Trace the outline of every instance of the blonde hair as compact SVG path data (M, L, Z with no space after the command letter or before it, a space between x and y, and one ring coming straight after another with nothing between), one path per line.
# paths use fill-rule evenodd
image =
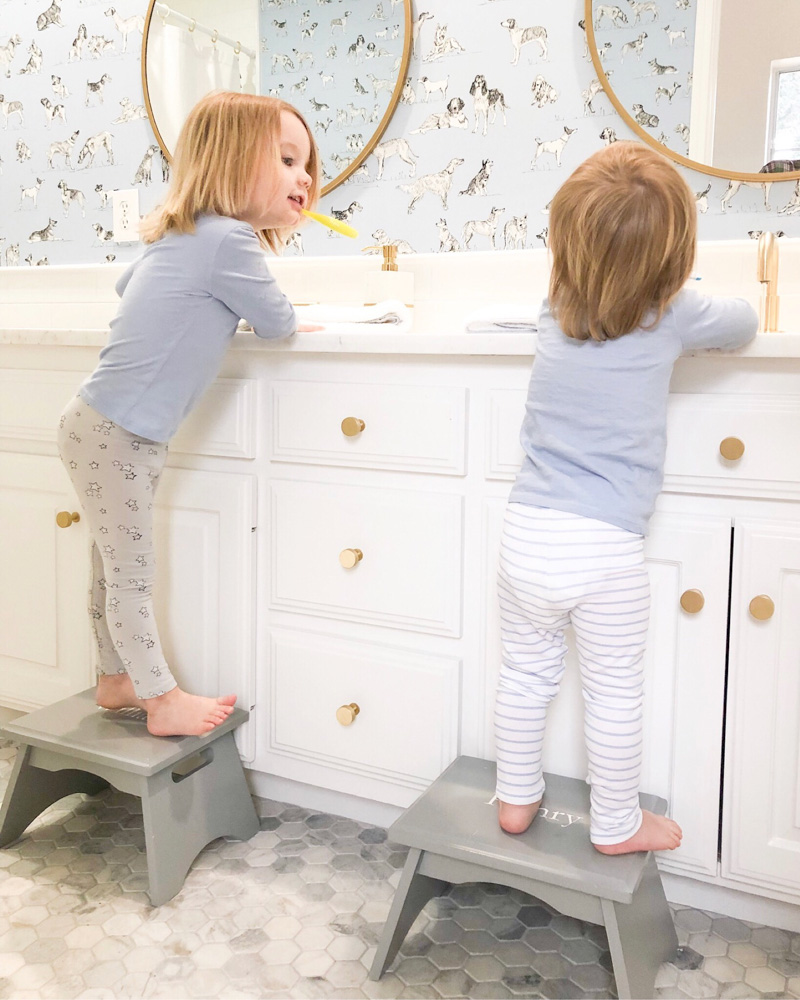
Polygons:
M696 249L697 210L694 196L683 178L666 158L638 142L616 142L598 152L578 167L557 192L550 207L549 244L553 260L548 297L553 313L565 334L574 339L602 341L621 337L642 326L645 317L653 310L656 316L646 328L657 325L669 303L690 276Z
M280 161L280 112L290 112L303 124L309 136L311 151L306 168L312 179L308 203L312 207L319 195L319 157L316 145L306 121L292 105L277 98L223 91L206 95L193 107L181 129L174 152L172 181L164 202L145 218L140 227L140 234L146 244L157 241L169 232L194 233L196 219L201 214L210 213L239 218L246 209L255 173L265 155L277 165ZM262 245L278 253L293 230L283 228L258 230L257 234Z

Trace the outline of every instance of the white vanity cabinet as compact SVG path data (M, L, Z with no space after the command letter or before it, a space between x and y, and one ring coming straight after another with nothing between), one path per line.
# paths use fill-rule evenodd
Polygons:
M155 609L166 659L179 684L189 691L209 695L236 693L243 708L253 706L256 670L255 653L255 533L257 522L256 477L248 474L165 468L156 496L155 513L155 542L158 566L154 596ZM254 752L254 721L249 721L237 731L237 745L244 760L252 760Z
M264 647L267 682L258 688L259 750L254 766L260 771L400 806L408 805L452 760L462 748L463 617L468 388L447 366L395 359L388 361L336 356L273 357L267 372L267 473L262 515L270 530L262 540L267 598Z
M55 432L59 415L86 373L9 367L0 370L0 563L0 704L26 711L58 700L94 684L94 647L88 619L89 569L89 537L74 491L55 449ZM179 681L198 693L237 692L245 706L252 706L255 672L255 534L257 523L257 483L250 460L223 467L224 471L181 468L177 464L225 458L253 459L255 389L251 380L222 380L217 383L171 444L170 465L163 471L155 508L156 547L159 561L155 601L165 653ZM253 758L254 731L250 722L236 733L243 758Z
M796 896L800 893L800 519L789 520L744 517L737 521L732 580L729 676L729 709L727 733L722 867L726 878L747 885L755 883Z
M87 533L72 486L60 460L53 456L0 453L0 704L27 711L89 687L93 679L87 597L89 581Z
M460 753L491 757L493 698L500 653L495 577L503 510L522 455L518 441L531 359L519 346L505 353L467 337L433 350L425 338L402 339L375 332L354 344L317 334L282 347L244 338L229 352L221 376L174 440L157 498L156 525L160 561L156 599L164 644L176 671L209 691L235 691L253 712L239 743L258 794L273 794L367 817L371 806L404 808ZM659 861L666 872L725 890L737 889L781 901L800 901L800 461L794 443L800 436L800 345L794 358L700 356L679 361L673 378L664 483L645 548L653 595L647 655L643 789L665 796L685 832L681 850ZM53 517L76 506L55 451L53 431L61 407L81 379L67 346L51 347L47 372L36 368L17 344L0 367L0 542L3 561L0 703L28 709L91 683L89 630L85 612L85 525L57 528ZM573 652L562 689L550 712L545 764L552 771L585 776L580 681Z

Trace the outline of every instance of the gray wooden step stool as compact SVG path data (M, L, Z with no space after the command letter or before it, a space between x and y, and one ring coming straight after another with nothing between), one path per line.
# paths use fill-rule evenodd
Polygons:
M368 978L377 981L394 958L412 923L428 900L447 891L451 883L482 882L511 886L541 900L562 913L606 928L619 998L652 998L658 967L675 955L678 941L652 851L610 857L595 851L589 840L589 786L581 780L545 774L547 788L541 809L528 832L513 836L500 830L494 801L496 769L494 762L462 755L388 829L392 841L411 847ZM666 813L666 800L642 793L641 806L657 814Z
M150 899L155 907L171 899L181 888L194 859L210 841L225 835L246 841L259 830L259 822L247 785L232 731L247 720L249 712L237 708L225 722L203 737L156 737L148 734L143 714L131 709L113 713L96 707L94 687L5 724L2 731L20 746L0 814L0 848L19 838L31 822L52 803L77 791L92 795L110 786L142 798Z

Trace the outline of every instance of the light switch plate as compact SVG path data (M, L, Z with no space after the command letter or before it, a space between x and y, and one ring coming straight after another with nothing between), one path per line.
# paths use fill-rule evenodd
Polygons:
M140 218L139 213L138 189L128 189L126 190L113 190L112 195L112 218L113 240L117 243L137 242L139 238L138 231Z

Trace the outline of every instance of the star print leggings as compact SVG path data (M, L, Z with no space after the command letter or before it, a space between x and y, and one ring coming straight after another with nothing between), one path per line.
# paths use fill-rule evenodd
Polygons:
M129 673L138 698L155 698L177 686L168 667L159 640L153 605L153 589L155 566L153 538L153 507L155 490L167 456L167 444L142 439L110 421L76 396L66 407L60 419L57 441L61 456L83 508L92 539L89 611L99 657L98 674Z

